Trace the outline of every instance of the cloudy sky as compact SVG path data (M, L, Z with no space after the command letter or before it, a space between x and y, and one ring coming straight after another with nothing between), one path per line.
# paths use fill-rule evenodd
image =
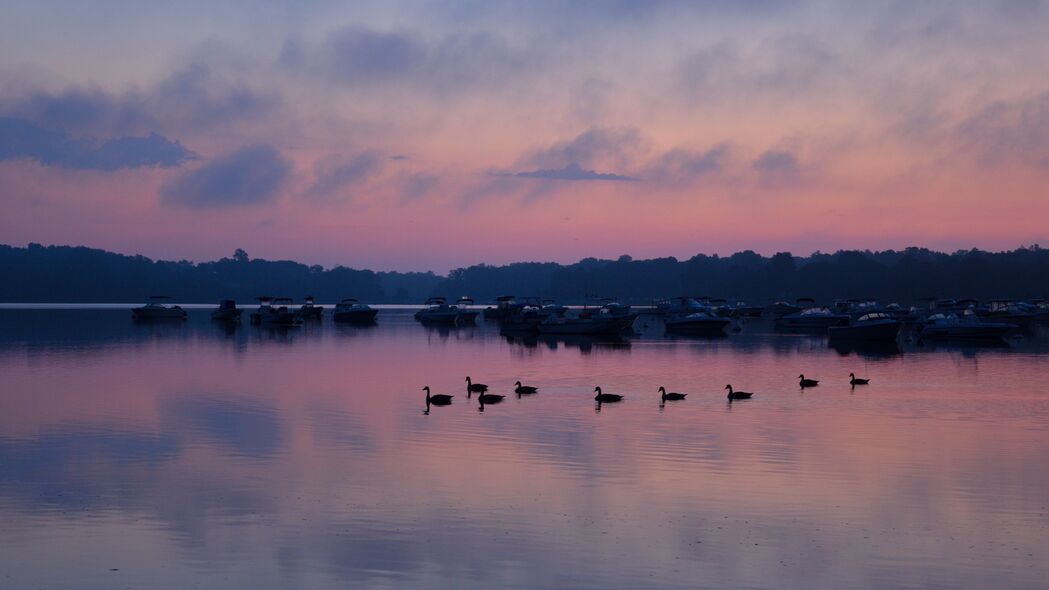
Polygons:
M443 271L459 265L527 260L573 261L586 256L679 256L740 250L809 252L851 248L1006 248L1049 240L1049 5L1038 0L834 2L792 0L596 1L274 2L258 1L150 3L69 1L0 2L0 243L80 244L155 257L209 260L243 247L253 256L383 269Z

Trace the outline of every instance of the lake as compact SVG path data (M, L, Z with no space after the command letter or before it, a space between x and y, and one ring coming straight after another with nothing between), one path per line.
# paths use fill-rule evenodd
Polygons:
M620 341L506 339L493 324L454 330L424 329L405 310L383 310L376 327L343 327L326 322L285 331L212 325L205 310L194 309L185 323L134 324L127 309L44 309L0 309L0 588L835 588L1044 588L1049 574L1049 341L1043 331L1001 347L904 346L904 350L833 350L824 338L776 334L759 321L722 340L668 339L642 319L642 336ZM466 375L508 396L502 403L481 407L464 391ZM422 387L456 395L451 406L426 408ZM627 396L622 403L595 405L593 387ZM723 388L728 383L756 397L729 405ZM516 380L540 387L539 394L518 398L510 393ZM689 394L685 401L659 403L658 386ZM822 380L817 388L799 389L799 373ZM849 372L872 379L869 386L849 387Z

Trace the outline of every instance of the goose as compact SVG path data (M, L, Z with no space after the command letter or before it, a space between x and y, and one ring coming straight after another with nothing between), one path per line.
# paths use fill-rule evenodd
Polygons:
M495 404L501 402L505 397L504 395L494 394L481 393L478 398L480 405L489 404Z
M735 400L739 400L750 399L753 394L749 392L738 391L734 391L730 384L725 387L728 391L727 397L730 401Z
M869 384L870 379L864 378L856 378L854 374L850 372L850 384L854 386L857 385L865 385Z
M814 379L806 379L804 374L799 375L800 383L800 387L804 388L809 387L814 387L819 385L819 381Z
M488 385L480 383L473 383L470 376L467 376L465 380L467 387L467 391L468 395L474 392L485 393L488 389Z
M623 400L623 395L604 393L602 392L601 387L595 387L594 391L597 392L594 399L599 402L605 402L609 403L618 402Z
M661 394L661 400L663 401L672 400L670 401L683 400L686 398L687 394L678 393L674 392L667 392L664 386L660 386L658 390Z
M525 395L534 394L538 392L538 387L530 386L526 386L522 385L521 381L516 381L515 384L515 390L514 390L517 395Z
M431 404L439 406L450 404L454 396L445 394L439 394L431 395L429 386L427 386L422 389L426 392L426 400L427 404Z

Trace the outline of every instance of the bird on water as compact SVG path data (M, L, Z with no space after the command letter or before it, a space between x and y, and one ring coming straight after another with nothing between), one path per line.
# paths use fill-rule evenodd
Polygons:
M467 385L466 390L467 388L468 397L473 393L485 393L489 389L488 385L481 383L473 383L470 376L466 376L465 381Z
M667 392L664 386L660 386L658 390L661 394L661 401L673 401L684 400L688 394L684 394L675 392Z
M731 385L729 384L724 388L728 390L727 398L731 401L734 400L739 400L750 399L754 393L748 392L738 391L734 391Z
M866 385L870 383L870 379L864 378L857 378L854 373L850 373L850 385Z
M530 386L526 386L522 385L521 381L515 381L515 388L514 392L518 395L527 395L534 394L538 392L538 387Z
M801 388L812 387L818 386L819 382L818 380L805 378L804 374L799 375L800 385Z
M435 394L431 395L431 391L429 386L425 386L423 389L426 393L426 403L436 405L438 406L447 405L451 403L453 396L445 394Z
M596 394L594 399L599 402L610 403L618 402L623 400L623 396L618 394L603 393L601 387L597 386L594 390Z

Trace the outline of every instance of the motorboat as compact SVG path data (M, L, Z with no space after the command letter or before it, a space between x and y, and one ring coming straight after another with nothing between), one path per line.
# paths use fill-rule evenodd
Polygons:
M504 295L495 298L496 307L489 307L484 310L484 320L496 320L501 321L508 318L523 307L523 304L517 301L516 297L512 295Z
M340 323L368 324L374 323L378 310L353 298L346 298L336 305L333 314L333 322Z
M307 295L304 299L304 304L299 309L297 314L305 320L321 320L323 316L324 307L315 304L315 298L311 295Z
M1000 340L1010 333L1018 329L1017 325L1003 322L984 321L970 311L960 316L953 314L944 314L940 313L929 316L922 325L920 334L923 339L992 340Z
M766 308L765 311L774 318L778 319L785 316L798 313L804 310L801 306L782 301L774 303Z
M448 304L444 297L430 297L425 303L426 307L414 314L414 319L427 324L448 324L457 325L473 323L480 311L470 310L467 306L472 304L473 300L466 297L461 298L454 304Z
M566 313L568 309L566 306L557 303L552 299L545 299L541 301L541 306L538 311L540 316L544 318L552 316L563 317Z
M849 340L873 342L895 342L899 334L902 325L900 321L885 313L879 312L871 312L861 316L847 325L841 326L831 326L827 328L829 337L834 340Z
M293 301L289 298L272 298L267 296L257 297L260 307L250 314L250 323L256 325L274 327L288 327L301 325L304 321L297 312L289 310L287 304Z
M697 312L708 311L709 307L699 302L696 298L690 297L675 297L667 299L657 300L654 305L655 309L655 313L668 317L686 315Z
M154 295L149 297L149 301L143 306L132 309L132 319L139 320L174 319L185 320L187 317L187 312L178 305L165 305L163 302L171 299L171 297L163 295Z
M812 307L799 312L783 316L777 319L775 324L777 329L784 331L824 333L832 326L845 326L849 324L850 315L835 313L826 308L820 307Z
M240 322L243 310L237 307L235 301L227 299L219 301L219 307L211 312L211 319L216 321L235 322Z
M993 300L985 307L976 308L975 313L983 320L1013 324L1025 330L1032 330L1036 322L1035 310L1033 306L1009 300Z
M718 315L711 310L702 310L666 318L664 322L666 333L693 335L726 335L725 329L733 322L727 317Z

